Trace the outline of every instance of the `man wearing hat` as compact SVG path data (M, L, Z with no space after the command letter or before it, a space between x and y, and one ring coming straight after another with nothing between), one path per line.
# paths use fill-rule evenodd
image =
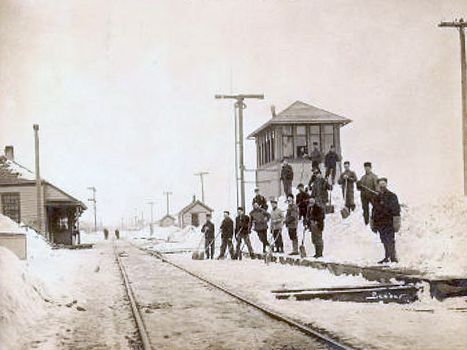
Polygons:
M344 171L339 178L338 183L342 186L342 190L345 202L345 206L351 211L355 211L354 190L354 185L357 180L357 176L355 172L350 169L350 162L345 160L344 165Z
M335 180L337 164L340 160L340 156L336 153L333 145L331 145L328 153L326 154L325 159L325 166L326 170L325 177L328 181L329 176L331 176L331 183L334 184Z
M215 245L215 229L214 225L211 220L212 215L209 213L207 214L206 215L206 222L202 227L201 232L204 233L205 237L205 253L206 259L214 259Z
M297 226L298 226L299 216L298 208L294 202L294 196L291 194L287 196L288 207L286 212L285 223L288 230L290 240L292 241L292 251L289 255L299 255L298 249Z
M296 203L298 207L299 211L299 219L305 220L307 214L308 202L310 198L309 192L305 190L304 186L301 182L297 187L298 191L299 191L296 197Z
M377 263L398 262L396 255L395 242L395 234L400 230L401 222L399 201L398 200L397 195L387 189L387 178L379 178L378 180L379 192L373 202L372 214L370 224L372 231L379 234L384 247L385 257Z
M280 178L282 182L285 195L286 196L287 196L292 193L292 183L294 175L293 170L290 164L288 164L288 158L286 157L285 156L282 163L281 174Z
M312 177L309 183L309 188L311 188L311 197L315 198L317 204L324 208L329 199L328 198L328 190L332 190L332 186L324 179L320 170L316 169L313 173Z
M263 246L263 253L266 253L266 247L270 245L267 239L268 223L270 215L266 210L260 207L259 203L255 202L253 206L253 209L250 213L250 217L249 232L253 228L257 232L259 240L260 240Z
M284 220L284 215L282 209L278 208L276 200L270 200L272 208L271 213L271 229L274 241L273 251L277 252L282 253L284 252L283 247L282 232L282 228Z
M242 240L247 247L251 258L254 259L254 252L251 243L249 235L250 234L249 227L249 216L244 213L244 207L238 207L237 212L237 216L235 222L235 229L236 247L235 256L237 259L241 259L241 246Z
M373 201L376 195L378 190L377 177L372 171L372 166L371 162L365 162L364 167L365 173L357 183L357 188L360 192L362 206L365 225L368 225L369 221L370 213L370 205Z
M234 225L233 221L230 217L229 211L224 211L224 218L222 222L220 227L221 231L221 239L222 241L220 249L220 254L218 259L223 259L227 248L228 247L231 258L235 259L234 247L232 242L233 238Z
M309 157L312 162L312 170L320 169L319 168L319 167L322 162L323 156L321 152L318 148L318 142L313 142L313 149L309 156Z
M261 208L265 210L269 209L268 208L267 202L265 197L260 194L260 192L259 188L255 188L254 193L255 191L255 196L252 201L252 203L253 207L256 202L259 206Z

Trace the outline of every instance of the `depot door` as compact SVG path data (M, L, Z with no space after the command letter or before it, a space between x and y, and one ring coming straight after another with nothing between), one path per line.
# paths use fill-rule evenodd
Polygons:
M191 216L192 225L196 227L200 226L199 225L199 214L197 213L192 213Z

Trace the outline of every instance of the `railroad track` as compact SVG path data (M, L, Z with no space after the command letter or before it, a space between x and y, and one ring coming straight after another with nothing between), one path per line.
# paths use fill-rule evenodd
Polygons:
M273 319L284 323L298 330L308 336L324 344L331 349L342 350L357 350L358 348L349 346L340 340L326 334L322 331L311 326L299 322L259 304L254 301L227 288L217 283L207 279L175 263L164 257L164 255L158 252L135 246L134 247L148 254L153 256L170 265L201 281L206 284L211 286L236 299L243 303L248 305L260 311Z
M127 274L124 266L121 260L121 252L117 252L117 249L114 243L114 248L115 258L120 271L123 282L124 288L129 301L132 312L132 315L135 322L140 342L140 350L152 350L151 344L145 323L143 318L141 314L132 288Z

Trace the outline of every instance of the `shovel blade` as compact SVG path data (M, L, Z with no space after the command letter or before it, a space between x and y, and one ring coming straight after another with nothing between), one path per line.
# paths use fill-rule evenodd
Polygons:
M304 245L300 245L299 248L300 256L301 258L305 258L307 256L305 247Z
M343 207L345 208L341 209L341 215L343 219L345 219L349 217L350 213L349 209L347 207Z

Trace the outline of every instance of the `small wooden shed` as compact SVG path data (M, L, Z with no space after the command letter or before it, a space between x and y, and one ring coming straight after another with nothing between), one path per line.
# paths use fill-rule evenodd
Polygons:
M308 182L311 175L311 166L306 164L312 162L305 156L311 153L315 146L323 156L328 152L331 145L335 147L336 154L341 155L341 144L340 131L343 126L351 122L351 120L300 101L297 101L276 115L274 107L272 110L272 118L249 135L247 139L254 139L256 143L257 156L256 185L266 197L278 197L281 193L280 173L282 158L287 157L294 171L294 179L292 186L296 186L301 182Z
M188 205L181 210L178 215L179 221L179 227L183 228L189 225L195 226L196 227L204 225L206 221L206 214L212 214L213 210L208 206L204 203L194 197L193 196L193 201Z
M174 226L175 224L176 219L172 216L169 214L167 214L159 220L159 226L163 227L167 227Z

